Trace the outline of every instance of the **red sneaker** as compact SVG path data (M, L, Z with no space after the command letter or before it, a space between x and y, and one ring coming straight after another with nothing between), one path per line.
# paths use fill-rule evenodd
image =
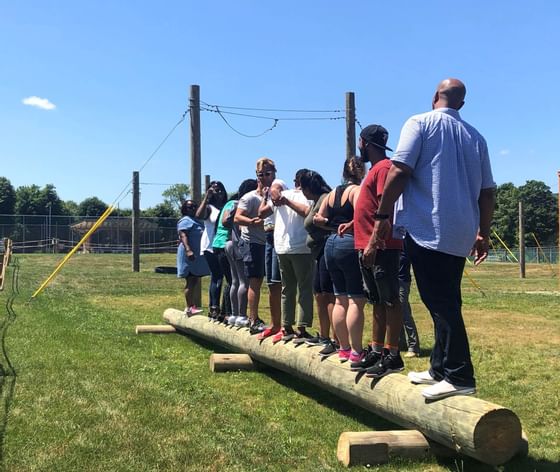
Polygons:
M264 331L257 335L257 339L259 340L263 340L278 333L279 332L281 332L280 328L267 327Z

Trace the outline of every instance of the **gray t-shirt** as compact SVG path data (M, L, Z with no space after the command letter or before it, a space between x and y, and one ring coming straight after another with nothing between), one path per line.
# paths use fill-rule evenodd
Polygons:
M262 201L262 197L258 195L256 190L254 190L245 194L238 202L238 209L242 209L247 217L252 218L258 216L258 210ZM266 239L266 234L262 225L257 226L240 226L241 230L241 237L248 242L265 245Z

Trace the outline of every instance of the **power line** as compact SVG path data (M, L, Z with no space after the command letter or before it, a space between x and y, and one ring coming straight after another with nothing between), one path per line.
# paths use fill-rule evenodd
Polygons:
M208 107L218 107L222 109L233 109L237 110L258 111L284 112L307 113L344 113L344 110L313 110L291 109L278 109L260 108L240 107L217 105L212 105L202 101L199 102Z

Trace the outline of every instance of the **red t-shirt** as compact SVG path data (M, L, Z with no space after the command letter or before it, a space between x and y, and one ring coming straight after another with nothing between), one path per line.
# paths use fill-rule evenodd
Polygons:
M366 248L373 231L374 221L373 217L378 208L388 172L391 166L391 161L388 159L383 159L372 167L366 176L361 186L360 193L354 209L354 230L355 248L359 250ZM390 237L386 241L386 249L402 249L403 245L401 240Z

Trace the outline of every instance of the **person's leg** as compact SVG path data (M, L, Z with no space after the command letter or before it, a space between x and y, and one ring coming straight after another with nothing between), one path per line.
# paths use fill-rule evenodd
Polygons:
M297 281L298 297L298 316L297 325L301 332L312 326L313 318L313 260L311 254L295 254L289 256L291 257Z
M358 354L362 352L363 348L362 342L364 325L364 308L366 301L366 297L362 296L360 297L349 297L347 317L346 321L349 334L349 340L353 351Z
M195 295L196 289L200 280L200 277L190 275L185 278L186 282L184 290L185 299L187 308L189 308L195 305Z
M332 313L333 325L334 331L336 334L341 350L347 350L351 348L348 329L346 319L346 315L348 308L349 301L347 295L335 295L335 302Z
M250 259L245 264L245 269L249 282L248 296L249 314L250 321L253 322L258 319L258 314L260 298L260 292L264 275L264 255L265 249L264 245L253 243L249 243L250 253Z
M401 304L403 313L403 328L401 331L401 337L399 341L399 346L401 346L403 341L408 352L418 355L420 354L420 343L417 328L412 313L411 307L409 301L410 286L411 284L409 281L399 280L399 300ZM405 339L402 338L406 335Z
M219 248L215 248L214 251L218 259L221 270L226 281L226 284L223 290L223 294L221 306L221 314L229 316L232 312L232 309L230 297L230 290L232 279L230 264L225 252L225 249Z
M292 327L295 322L295 313L297 289L297 278L291 255L285 254L280 254L279 257L280 268L282 283L281 299L282 313L282 327Z
M406 243L408 253L412 264L420 296L430 312L434 322L435 334L434 348L432 352L430 375L437 380L445 380L454 385L461 387L475 387L474 369L471 360L468 339L461 311L461 294L460 287L465 260L466 259L423 248L415 243L408 235Z
M209 286L209 305L211 310L215 311L219 310L220 302L220 296L223 273L218 260L217 256L212 252L208 251L204 251L204 256L210 269L211 275L211 280Z
M282 293L281 274L278 256L274 248L273 232L267 233L267 240L265 250L265 267L267 283L269 291L269 301L271 321L271 328L274 330L281 328L282 306Z
M225 246L224 251L229 263L230 269L230 275L231 279L230 284L230 291L229 291L231 307L231 315L236 317L239 316L239 312L238 293L240 282L240 277L234 254L233 241L227 241ZM241 264L241 269L243 268Z

